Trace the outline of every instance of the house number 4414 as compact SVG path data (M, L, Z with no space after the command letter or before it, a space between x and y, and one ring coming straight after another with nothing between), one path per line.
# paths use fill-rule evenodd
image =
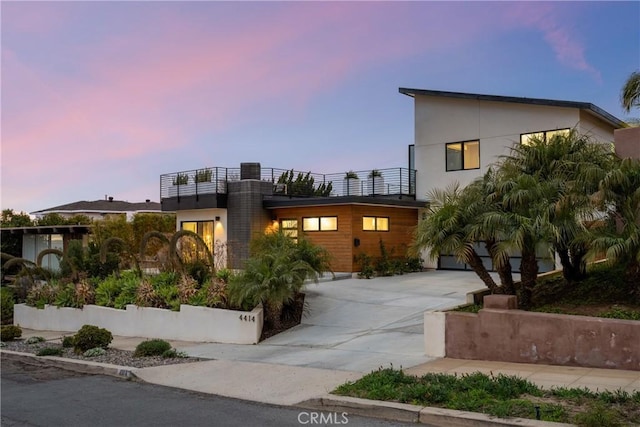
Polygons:
M239 318L242 321L250 321L255 322L255 315L248 315L244 314L246 315L240 315Z

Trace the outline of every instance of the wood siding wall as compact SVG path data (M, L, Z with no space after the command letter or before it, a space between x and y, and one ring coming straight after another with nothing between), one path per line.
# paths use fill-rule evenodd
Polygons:
M326 248L332 255L332 269L337 272L356 272L361 269L354 259L359 253L365 253L375 258L380 256L379 242L381 238L390 254L393 249L393 256L403 256L407 247L411 242L413 228L417 225L418 217L418 209L383 206L353 205L336 205L274 209L273 213L279 220L286 219L298 219L298 235L303 235L312 242ZM306 217L319 217L322 216L338 216L338 231L302 232L302 219ZM366 231L362 230L362 216L389 217L389 232ZM360 239L359 247L354 247L354 239Z

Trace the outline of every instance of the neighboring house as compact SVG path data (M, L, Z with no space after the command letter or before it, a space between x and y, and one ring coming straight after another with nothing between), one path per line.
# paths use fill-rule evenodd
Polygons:
M514 144L524 143L533 136L549 137L558 132L566 132L575 127L579 133L591 135L596 141L611 144L614 140L614 131L625 126L624 122L591 103L475 94L417 89L400 88L399 92L415 99L415 144L410 149L410 163L418 172L416 184L416 194L423 197L434 188L446 188L451 182L457 182L464 186L481 176L503 155L507 155ZM437 265L442 268L463 269L467 267L448 254L442 254ZM553 268L553 263L546 263L540 270L547 270ZM489 266L492 262L485 252L484 256Z
M84 215L94 220L104 219L111 216L118 215L126 215L127 220L130 221L136 213L162 213L161 207L160 203L153 202L148 199L144 202L129 202L116 200L112 197L105 196L105 200L85 201L79 201L33 212L29 213L39 219L48 214L58 214L65 218L69 218L78 215Z
M280 228L293 238L303 235L311 241L326 248L333 255L332 268L335 272L350 272L359 271L358 255L363 253L375 257L380 255L379 241L383 241L388 250L399 256L405 255L406 248L411 242L412 232L417 223L420 210L427 202L415 200L415 171L399 168L353 173L348 180L345 174L310 174L314 179L315 187L331 184L331 190L324 196L292 194L291 188L277 182L286 169L261 168L260 163L243 163L239 169L216 167L161 175L161 202L163 211L176 211L177 230L186 229L198 233L218 257L225 257L229 268L240 268L247 257L249 241L257 234Z
M70 240L83 240L85 245L91 229L91 225L76 224L78 225L65 225L1 228L2 235L18 235L22 237L22 258L35 262L39 253L45 249L56 249L65 251ZM84 215L93 220L99 220L119 215L126 216L127 220L131 220L136 213L162 213L159 203L148 200L144 202L133 203L115 200L111 197L106 197L105 200L87 201L80 201L37 211L29 213L39 219L48 214L58 214L64 218L69 218L79 215ZM58 258L54 256L48 256L43 259L43 266L55 270L59 268Z

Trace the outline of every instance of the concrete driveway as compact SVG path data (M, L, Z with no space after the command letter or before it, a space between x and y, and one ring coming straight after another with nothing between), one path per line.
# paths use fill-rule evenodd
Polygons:
M339 370L364 373L382 367L392 366L406 368L432 360L424 355L423 318L424 311L455 306L466 302L466 292L484 288L483 284L474 273L459 271L428 271L399 276L370 279L349 279L330 281L308 285L305 292L309 310L300 325L255 345L241 345L208 343L179 348L193 356L223 360L232 360Z

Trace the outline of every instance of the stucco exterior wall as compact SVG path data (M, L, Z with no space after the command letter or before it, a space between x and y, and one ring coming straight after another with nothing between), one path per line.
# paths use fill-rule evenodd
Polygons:
M640 127L636 127L632 128L618 129L614 131L615 146L616 154L623 158L629 157L633 158L640 159Z
M415 95L415 158L417 173L417 197L423 197L433 188L444 188L452 182L457 182L464 186L485 173L490 165L496 162L501 155L509 154L510 148L515 142L519 143L521 134L526 133L576 127L590 132L597 138L609 142L613 140L613 128L597 120L593 116L581 113L579 109L572 108L452 98L433 96ZM446 143L467 141L480 140L480 169L446 172Z
M447 312L445 324L445 352L447 357L467 359L500 361L520 363L533 363L633 370L640 370L640 322L636 321L532 312L510 309L516 306L515 296L494 295L485 297L485 308L477 314L458 312ZM492 299L506 300L492 305Z
M214 221L214 232L213 239L214 245L213 249L217 265L228 266L228 253L229 249L227 246L227 253L216 253L218 243L226 244L228 239L227 234L227 228L228 214L226 209L217 209L206 209L180 210L176 212L176 231L180 231L182 222L199 221ZM216 217L220 217L220 221L215 221L215 219Z

